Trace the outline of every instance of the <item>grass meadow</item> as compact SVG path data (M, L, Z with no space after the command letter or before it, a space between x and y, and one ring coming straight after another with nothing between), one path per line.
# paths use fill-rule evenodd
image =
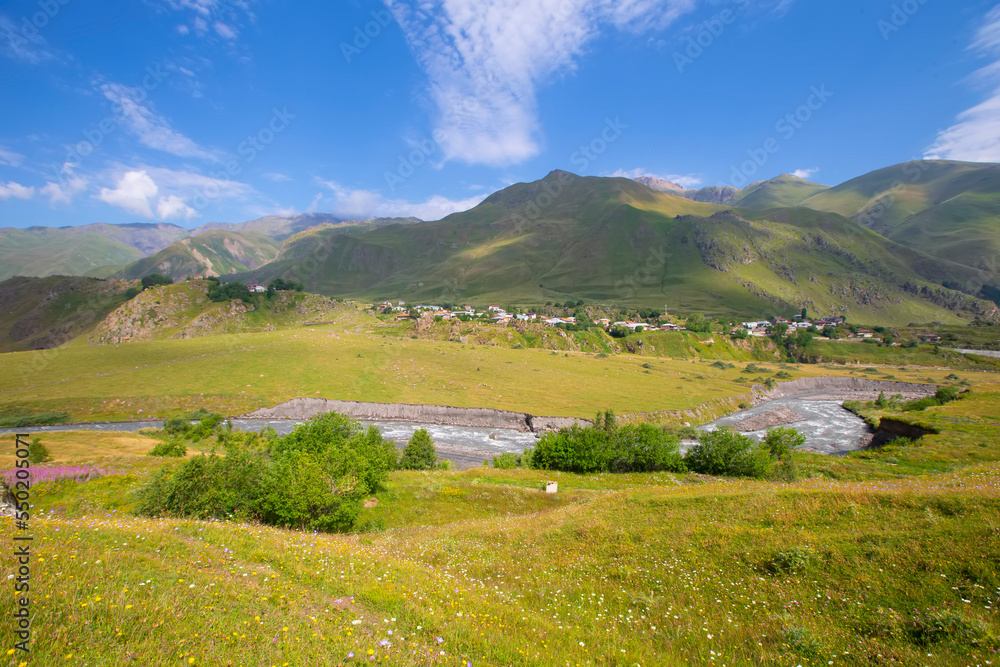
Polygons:
M298 396L493 407L541 414L589 416L608 407L619 413L733 407L758 377L844 375L882 379L965 383L973 392L961 400L918 413L870 412L919 422L940 432L913 442L836 457L796 453L799 482L743 481L690 474L579 475L481 467L465 471L393 472L350 534L315 534L233 522L137 517L135 492L159 466L177 464L145 455L158 441L152 434L77 431L41 434L56 466L95 468L105 473L95 479L46 482L31 489L33 650L28 658L14 652L11 623L0 624L0 645L11 665L450 665L459 666L542 665L995 665L1000 642L1000 386L996 374L922 349L881 363L784 364L759 361L753 374L743 372L750 359L720 363L682 351L707 344L653 338L662 354L611 355L422 340L334 326L102 347L74 343L55 350L5 354L0 396L2 411L63 410L78 420L151 418L202 407L235 414ZM13 552L14 520L0 517L0 550ZM13 437L0 439L0 468L14 466ZM3 559L0 578L14 575L13 559ZM558 495L540 491L546 479L559 482Z
M889 475L868 457L853 461L854 480L817 472L794 484L664 474L586 475L480 468L458 472L396 472L362 516L359 532L342 535L311 534L247 524L130 516L132 492L160 462L138 454L143 436L110 436L87 453L83 436L64 434L47 442L56 460L115 468L113 473L92 481L47 483L34 489L32 582L35 642L29 664L40 665L684 665L986 665L996 661L1000 578L1000 463L956 460L951 472ZM947 443L932 440L914 446L943 459L955 454ZM12 550L13 521L1 519L0 548ZM546 478L560 482L560 493L548 496L539 489ZM0 572L6 577L14 571L8 559ZM13 643L4 623L3 647Z

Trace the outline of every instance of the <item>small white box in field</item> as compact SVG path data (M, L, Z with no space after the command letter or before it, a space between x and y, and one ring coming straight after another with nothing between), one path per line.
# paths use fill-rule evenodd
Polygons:
M549 494L556 494L558 490L558 483L554 481L547 481L545 487L545 492Z

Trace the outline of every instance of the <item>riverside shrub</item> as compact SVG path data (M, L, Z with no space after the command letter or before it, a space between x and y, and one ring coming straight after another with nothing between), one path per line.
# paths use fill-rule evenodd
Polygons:
M331 532L351 529L360 513L364 499L380 488L390 470L396 467L396 449L392 442L384 439L376 427L363 428L360 423L338 413L327 413L305 423L283 438L260 438L227 448L224 456L213 454L196 456L178 465L164 467L140 490L137 510L140 514L225 519L257 520L270 525Z
M726 428L722 428L712 432L703 434L699 443L688 451L684 458L684 462L690 470L703 474L742 477L765 477L770 461L770 454L767 448L753 439Z
M411 470L431 470L437 467L437 453L430 435L426 429L422 428L416 430L411 437L404 449L399 464L399 468Z
M576 425L543 435L534 448L525 453L526 464L532 468L582 473L599 472L627 472L684 471L684 463L679 451L679 439L661 428L647 424L619 427L610 411L596 417L595 426L583 427Z

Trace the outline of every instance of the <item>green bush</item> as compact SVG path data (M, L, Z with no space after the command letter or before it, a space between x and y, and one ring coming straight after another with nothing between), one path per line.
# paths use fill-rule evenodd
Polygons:
M0 428L18 428L39 425L49 425L67 422L70 418L70 414L63 412L50 412L31 414L17 412L15 413L10 413L0 416Z
M40 437L34 437L29 445L28 452L28 459L30 463L35 464L45 463L51 461L52 457L47 449L42 443Z
M187 449L182 441L176 439L172 439L166 442L158 443L149 453L150 456L163 457L183 457L187 455Z
M404 448L399 464L400 468L411 470L433 470L437 465L437 453L430 435L426 429L422 428L416 430Z
M210 285L208 292L208 298L214 302L227 302L238 298L246 303L252 302L253 296L245 284L237 282L223 283L215 282Z
M703 474L745 477L765 477L770 459L768 450L755 440L726 428L722 428L713 432L703 434L699 443L688 451L683 460L690 470Z
M165 467L140 490L137 510L140 514L257 520L271 525L325 531L350 530L360 513L364 499L380 488L389 471L396 466L396 450L393 443L384 439L376 427L362 428L360 423L336 413L327 413L305 423L283 438L268 436L254 439L255 447L227 447L226 456L198 455L178 465Z
M497 469L513 469L520 466L520 457L513 453L507 452L493 457L492 462L493 467Z
M775 427L768 430L764 439L764 444L767 446L772 457L778 459L791 454L793 450L805 444L805 436L794 429L783 427Z
M611 449L605 469L610 472L645 472L664 471L681 472L686 469L679 448L679 440L662 429L649 424L632 425L614 430L611 440Z
M613 411L597 415L594 426L584 427L575 424L569 428L543 434L534 449L527 450L521 458L530 468L582 473L597 472L629 472L684 471L684 463L679 451L679 439L661 428L647 424L618 427Z
M153 273L145 276L140 280L143 290L156 286L173 284L173 279L163 274L157 273Z

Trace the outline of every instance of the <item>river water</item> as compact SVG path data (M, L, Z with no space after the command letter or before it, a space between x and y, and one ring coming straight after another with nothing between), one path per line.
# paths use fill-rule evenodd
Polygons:
M797 396L776 399L743 411L730 414L700 428L710 431L723 427L733 427L745 419L783 407L787 408L804 419L783 426L794 429L806 436L806 442L800 450L836 455L865 448L870 437L870 432L864 421L843 407L841 401ZM744 434L760 440L767 434L765 429Z
M535 434L508 429L498 429L398 422L362 422L365 426L372 424L378 427L385 437L395 441L401 448L418 428L427 428L441 457L451 461L454 466L464 469L477 466L497 455L506 452L521 453L536 442ZM0 429L0 434L31 433L77 430L117 431L135 432L143 428L162 428L163 421L134 421L130 422L100 422ZM231 419L234 429L258 432L269 425L283 435L289 433L305 420Z
M803 420L785 425L802 433L808 438L802 450L834 455L862 449L866 443L867 426L860 418L843 408L840 401L819 397L798 396L777 399L746 410L730 414L699 428L710 431L722 427L733 427L744 419L782 407L786 407L801 416ZM427 428L441 457L451 461L454 466L464 469L477 466L497 455L506 452L521 453L536 442L536 434L513 430L399 422L362 422L376 425L386 438L394 440L401 448L418 428ZM135 421L131 422L102 422L52 425L0 430L0 434L31 433L78 430L119 431L137 431L143 428L162 428L163 421ZM232 419L233 428L258 432L269 425L284 436L305 420L275 419ZM765 430L745 434L760 440L767 434ZM685 449L695 442L685 442Z

